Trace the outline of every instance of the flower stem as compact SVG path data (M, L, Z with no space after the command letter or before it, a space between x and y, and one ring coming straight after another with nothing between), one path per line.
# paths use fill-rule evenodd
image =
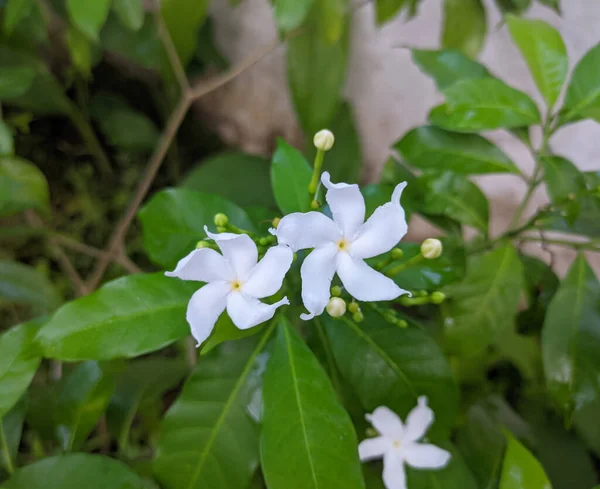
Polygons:
M325 150L318 149L315 157L312 177L308 188L309 198L309 203L313 201L317 192L319 182L321 173L322 163L323 165Z
M386 271L385 275L389 277L393 277L406 269L419 263L425 258L422 254L418 254L407 261L398 265L390 270Z

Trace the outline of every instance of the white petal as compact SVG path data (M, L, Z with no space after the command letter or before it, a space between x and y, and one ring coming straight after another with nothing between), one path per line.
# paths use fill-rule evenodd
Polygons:
M331 282L336 270L336 256L338 252L336 244L330 243L322 247L314 249L305 259L301 268L302 290L301 294L304 306L309 312L309 314L302 314L301 319L306 320L312 319L315 316L322 314L329 301L331 294L330 295Z
M192 280L204 282L211 282L220 280L229 281L233 279L233 273L224 257L214 250L206 248L196 249L179 261L174 271L170 272L164 272L166 276L179 278L183 280Z
M412 467L419 469L437 469L445 467L449 462L451 458L451 453L432 444L421 444L415 443L406 448L404 455L406 462Z
M423 437L434 420L434 413L428 405L426 396L420 396L418 399L418 405L410 411L406 419L405 440L412 441L416 441Z
M374 438L366 439L361 442L358 447L360 460L362 462L383 458L384 454L392 448L392 442L389 438L383 437L378 437Z
M220 315L225 309L227 303L226 298L230 291L230 285L226 282L219 281L210 283L204 286L193 294L188 304L186 319L190 325L192 334L199 345L206 340L212 331L215 323Z
M323 214L318 212L310 212L306 213L292 213L282 218L274 234L278 237L278 244L289 245L294 251L322 246L327 243L338 241L341 237L341 233L337 225L329 218Z
M390 202L378 207L365 224L360 227L351 245L351 254L355 257L364 259L377 256L390 250L403 238L407 231L407 225L404 210L400 204L400 197L403 190L407 185L405 182L396 186Z
M404 428L403 424L399 416L388 408L384 406L380 406L374 410L372 414L366 414L365 417L380 434L391 439L399 440L403 437Z
M222 233L216 234L209 232L207 226L205 226L205 231L210 238L216 241L224 256L239 279L246 280L251 269L256 265L258 258L258 251L255 243L248 235L244 234Z
M350 185L343 183L333 184L330 180L329 172L323 172L321 179L324 185L328 190L326 194L326 199L333 215L334 220L342 230L344 236L348 239L353 239L360 226L364 223L365 213L365 202L358 185L354 184Z
M289 301L286 297L276 303L271 305L263 303L257 299L246 295L242 293L237 292L229 295L227 302L227 311L234 324L240 329L248 329L264 322L272 318L275 313L276 309L282 305L289 305Z
M276 293L282 286L283 280L291 265L293 258L293 252L288 246L280 245L269 249L261 260L250 272L248 280L244 283L242 289L243 293L253 297L260 298L268 297Z
M391 450L385 454L384 458L383 481L387 489L406 489L406 476L404 468L404 461L399 451Z
M392 300L408 292L397 286L394 281L373 269L360 259L354 258L347 253L338 253L337 260L338 264L337 269L338 274L344 286L349 294L360 301L375 301Z

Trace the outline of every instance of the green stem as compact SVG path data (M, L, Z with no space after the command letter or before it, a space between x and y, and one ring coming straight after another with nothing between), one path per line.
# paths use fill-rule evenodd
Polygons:
M522 241L535 242L541 242L546 244L570 247L576 249L588 250L595 252L600 252L600 242L591 241L585 242L575 242L567 240L555 239L542 237L532 236L520 236L518 239Z
M389 277L393 277L408 268L412 266L421 262L424 258L423 254L418 254L407 261L385 272L385 275Z
M105 175L110 175L113 171L110 161L100 143L93 129L78 107L73 104L68 114L71 121L80 134L88 149L95 159L100 172Z
M318 149L315 157L312 177L308 188L309 198L309 202L313 203L312 202L315 198L320 178L322 165L323 164L325 151L320 149Z
M0 420L0 446L5 462L6 468L9 474L14 474L14 466L10 454L7 442L3 423L1 418Z

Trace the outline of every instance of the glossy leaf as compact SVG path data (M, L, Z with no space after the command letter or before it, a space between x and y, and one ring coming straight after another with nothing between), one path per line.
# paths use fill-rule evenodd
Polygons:
M444 0L443 19L442 47L460 50L470 57L476 57L483 47L487 31L487 26L485 10L482 4L481 0Z
M32 267L16 262L5 260L0 260L0 303L21 304L29 306L34 313L44 314L52 311L60 304L60 298L53 285L47 278Z
M274 13L276 22L278 27L281 31L286 32L297 28L304 22L315 0L274 0Z
M569 414L582 408L600 397L600 386L597 381L597 373L600 369L600 360L597 354L600 343L600 283L583 255L579 255L561 284L548 309L542 333L542 349L546 379L549 391L559 405Z
M4 469L9 474L15 467L15 459L18 452L23 430L23 424L25 419L26 401L23 396L7 413L0 417L0 469Z
M518 169L512 161L498 148L486 139L478 135L473 135L453 133L431 126L421 126L410 131L398 142L394 146L409 164L423 170L450 171L459 174L482 174L502 172L518 173Z
M277 142L277 148L273 157L271 169L271 181L276 202L284 215L295 212L305 212L309 210L309 201L308 188L312 175L312 170L300 152L281 139Z
M29 15L34 5L34 0L8 0L3 10L3 25L4 31L8 34L12 33L16 25Z
M444 323L445 343L450 352L466 356L476 354L492 343L496 337L513 327L522 288L522 265L514 248L510 245L505 245L489 253L473 256L468 263L466 276L462 282L447 287L445 291L452 299L448 306Z
M214 216L219 213L227 214L231 223L244 230L253 231L254 227L250 219L243 210L231 202L219 196L194 191L186 189L167 189L159 192L140 210L138 215L143 227L144 246L151 259L158 264L169 269L174 268L178 261L194 249L197 242L206 238L205 224L215 233Z
M78 489L84 487L88 489L105 489L109 488L122 489L145 489L141 479L122 462L104 456L79 453L50 457L36 462L20 469L7 481L2 485L3 489Z
M257 337L224 344L201 359L200 363L186 383L178 399L170 409L163 420L161 437L154 465L154 473L165 489L193 488L236 489L248 486L259 461L259 433L257 422L260 416L260 385L266 359L263 349L274 328L274 321L258 341Z
M144 23L144 16L145 14L142 0L113 0L113 9L124 26L134 31L140 30Z
M32 163L16 156L0 156L0 216L4 216L30 209L34 209L46 211L49 207L49 195L48 184L43 173Z
M376 0L375 5L375 11L376 21L379 26L391 20L401 13L403 8L407 6L409 2L406 0Z
M78 27L80 31L93 40L98 41L99 37L99 33L107 18L110 10L111 0L95 0L91 2L82 2L79 0L66 0L67 11L72 22Z
M511 435L508 435L508 441L501 474L499 489L551 489L550 483L541 465L529 451Z
M428 436L441 438L449 433L457 412L458 391L449 366L441 351L429 334L416 326L410 325L406 328L400 328L387 322L380 316L372 312L364 311L365 320L358 325L344 316L340 322L324 317L323 322L330 341L335 359L342 375L351 386L359 399L365 411L371 412L379 406L385 405L404 418L417 403L417 398L422 395L426 395L436 416L432 429L428 432Z
M263 384L264 414L261 435L261 463L268 489L317 489L326 487L330 489L365 488L358 455L356 434L349 416L339 402L329 379L310 350L287 321L281 318L272 354L265 371Z
M186 65L193 55L195 50L198 31L204 22L208 12L209 0L163 0L161 3L161 13L174 45L183 64Z
M559 32L548 24L542 21L509 16L507 22L513 40L519 49L528 66L534 80L549 107L554 106L566 80L568 72L568 57L565 45Z
M566 92L565 99L562 110L562 121L566 122L583 118L599 119L600 105L600 43L589 50L578 63L574 69Z
M184 316L189 299L199 284L166 277L161 273L131 275L112 281L93 293L66 304L57 311L52 318L40 331L37 338L46 357L69 361L90 359L103 360L124 357L132 357L157 350L187 335L190 331Z

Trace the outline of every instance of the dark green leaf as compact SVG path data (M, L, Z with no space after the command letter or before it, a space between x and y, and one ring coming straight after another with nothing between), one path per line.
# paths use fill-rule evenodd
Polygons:
M283 213L287 214L295 212L305 212L309 210L309 199L308 188L312 175L312 170L300 152L291 146L282 139L278 139L277 148L273 158L271 169L271 181L276 202Z
M600 400L597 396L594 401L584 406L573 414L573 424L577 431L580 438L585 441L589 448L594 451L596 457L600 456L600 427L597 421L598 413L600 409Z
M15 468L15 458L17 454L22 435L24 419L25 419L26 403L25 397L22 397L12 408L9 412L0 417L0 468L3 468L8 474Z
M154 123L144 113L128 108L125 108L114 111L112 111L108 117L98 121L101 129L111 144L116 147L131 151L151 151L155 146L160 134Z
M72 64L82 76L86 79L90 78L91 74L92 60L92 46L90 41L80 30L73 26L69 26L67 33L67 43L70 53Z
M517 128L540 123L540 114L538 108L528 95L509 86L496 78L483 78L461 80L442 91L446 97L446 104L434 108L429 115L429 120L434 124L449 130L461 132L475 132L485 130Z
M539 220L542 228L581 235L596 238L600 237L600 198L590 195L583 195L575 199L572 204L548 214ZM575 210L570 206L575 204Z
M103 456L78 453L47 458L20 469L3 485L3 489L79 489L84 487L88 489L145 489L141 479L123 463Z
M161 13L172 40L181 60L184 65L190 60L195 51L197 35L199 30L206 18L210 2L207 0L163 0L161 3Z
M531 0L495 0L495 2L498 7L503 14L511 14L520 15L527 11L531 4Z
M113 8L122 24L126 27L134 31L138 31L144 25L144 8L142 0L113 0Z
M144 247L153 261L167 268L173 268L178 261L194 249L197 242L206 238L204 228L205 224L215 233L214 216L219 213L227 214L231 223L244 230L253 231L254 227L249 218L242 209L220 196L202 193L186 189L167 189L155 194L152 198L140 211L138 215L143 227Z
M278 27L281 31L286 32L297 28L304 22L315 0L273 0L275 19Z
M48 279L34 268L20 263L6 260L0 260L0 303L25 304L30 306L33 312L44 314L52 311L60 304L60 298L52 284Z
M35 165L28 161L15 156L0 156L0 216L5 216L29 209L36 209L46 211L49 206L49 194L48 185L45 176Z
M202 359L199 365L186 383L178 399L166 415L162 424L162 433L154 466L155 475L166 489L194 488L235 489L247 487L259 463L259 433L257 422L260 417L260 379L266 360L263 350L274 328L274 321L259 341L256 337L224 344Z
M520 50L522 55L527 63L533 78L539 90L550 108L554 105L566 80L568 72L568 57L565 45L559 32L548 24L540 20L524 19L509 15L508 26L513 40Z
M589 50L583 57L575 67L567 90L563 107L561 111L564 115L560 118L565 122L573 121L582 118L591 118L600 121L600 43Z
M10 35L13 31L16 25L29 15L34 5L34 0L9 0L3 10L3 26L6 33Z
M391 324L375 313L365 311L365 320L358 325L344 316L342 321L337 321L327 318L323 319L336 362L342 375L352 387L366 411L371 411L382 405L387 406L403 418L415 407L419 396L426 395L432 408L436 414L435 422L428 436L441 437L447 435L454 422L457 410L458 391L449 366L441 351L429 334L413 324L403 328Z
M7 66L2 62L2 69L0 73L0 99L5 100L24 95L32 85L36 75L35 68L31 66Z
M0 157L10 156L14 154L14 144L12 132L10 128L4 121L0 120ZM2 167L2 163L0 163L0 174L3 172ZM0 188L1 190L2 186L1 179L3 177L0 176ZM0 190L0 194L0 195L4 195L4 191ZM0 210L0 214L2 213Z
M269 489L314 489L325 488L332 489L365 488L358 456L356 435L350 417L339 402L329 379L312 353L288 322L282 318L271 357L264 375L264 415L261 436L261 460L263 472Z
M487 29L485 10L480 0L444 0L442 44L443 48L451 48L459 50L471 57L476 57L484 45Z
M518 173L518 169L512 161L498 148L486 139L478 135L471 135L448 132L432 126L421 126L410 131L399 141L394 146L409 164L423 170L450 171L464 175L503 172Z
M511 435L508 433L508 441L501 474L499 489L551 489L550 483L541 465L529 451Z
M3 40L3 43L17 49L26 51L37 55L43 44L48 42L48 19L44 17L40 4L34 0L16 0L16 5L26 3L25 9L13 12L17 14L18 20L11 27L11 29L5 28L5 33L7 34ZM15 1L11 1L8 6ZM1 3L7 3L6 1Z
M446 292L452 299L447 309L444 324L446 346L453 353L466 356L476 354L494 341L496 337L513 327L522 288L522 266L517 253L511 245L505 245L493 251L482 255L473 256L468 263L466 276L463 282L447 287Z
M560 0L538 0L538 2L554 10L557 14L561 15Z
M94 293L66 304L58 310L49 322L40 331L36 340L42 345L45 357L71 361L90 359L101 360L136 356L159 349L190 333L185 318L186 305L194 291L199 288L197 284L166 277L162 273L127 276L110 282Z
M89 2L83 2L79 0L66 0L66 4L69 16L74 25L77 26L80 31L93 40L98 41L99 39L98 35L108 16L111 4L111 0L96 0Z
M407 0L376 0L375 5L375 9L376 21L379 26L391 20L399 14L402 10L408 4Z

